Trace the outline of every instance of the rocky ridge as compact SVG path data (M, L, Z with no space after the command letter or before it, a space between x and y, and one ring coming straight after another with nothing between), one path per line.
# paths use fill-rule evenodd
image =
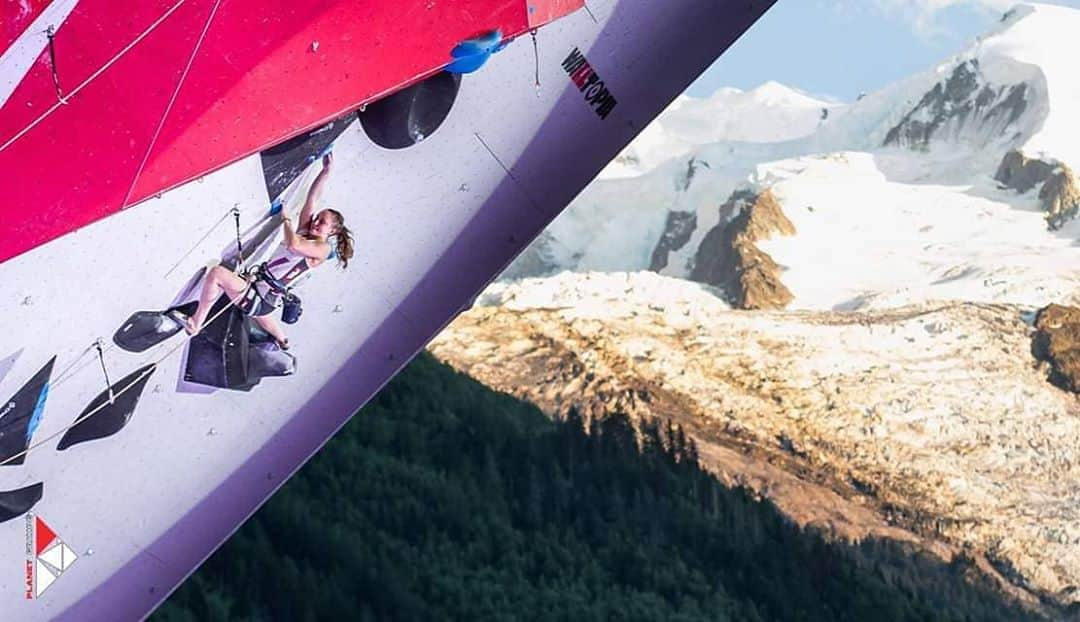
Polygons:
M1047 361L1051 366L1050 381L1065 390L1080 394L1080 308L1052 304L1038 312L1035 323L1037 331L1033 343L1033 354L1041 360Z
M855 540L870 533L916 541L946 557L961 549L986 557L988 570L1005 579L1014 595L1032 594L1062 604L1080 602L1080 407L1075 396L1048 383L1051 367L1032 358L1033 328L1023 320L1024 308L994 304L930 303L867 313L733 312L711 292L653 274L570 275L493 286L479 306L461 316L429 346L433 354L491 386L529 400L555 415L573 406L594 415L617 409L638 417L665 417L685 427L698 443L707 465L732 482L751 485L795 519Z
M794 297L780 279L781 270L772 257L758 248L756 242L769 239L775 235L795 235L795 228L770 190L757 193L738 191L720 208L720 222L706 234L696 252L690 280L720 287L725 291L731 306L741 309L783 309Z

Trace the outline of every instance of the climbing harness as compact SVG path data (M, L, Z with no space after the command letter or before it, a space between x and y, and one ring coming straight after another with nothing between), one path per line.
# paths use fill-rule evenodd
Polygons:
M123 386L114 390L110 379L105 361L105 354L113 348L115 344L104 345L100 337L84 350L57 376L56 380L45 385L52 390L63 382L73 377L90 362L86 357L91 351L95 351L107 386L108 400L81 415L73 422L30 444L23 450L0 460L0 466L7 465L26 456L31 452L73 429L84 421L112 405L126 392L139 385L167 359L182 348L194 335L187 335L147 366L145 370ZM263 283L284 301L282 320L286 323L295 323L302 312L299 299L291 290L290 284L283 283L270 274L266 262L242 273L246 281L246 285L239 295L238 299L247 299L253 294L263 301L255 286L257 282ZM239 272L244 260L239 206L234 204L166 274L170 274L204 241L212 234L231 213L234 217L236 228ZM229 303L206 319L205 325L211 324L235 305ZM298 276L306 276L303 270Z
M237 306L247 315L253 317L266 315L280 305L282 309L282 321L287 324L294 324L299 318L302 313L302 306L301 299L292 291L293 287L281 281L270 273L267 262L263 262L241 275L253 285ZM269 295L265 295L259 291L257 284L264 285Z

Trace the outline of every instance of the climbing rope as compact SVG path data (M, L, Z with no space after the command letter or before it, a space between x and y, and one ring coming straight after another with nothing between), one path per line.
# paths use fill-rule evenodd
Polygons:
M113 399L118 398L156 370L159 365L176 352L195 335L190 335L180 341L156 360L152 362L148 368L129 383L113 393L110 401L106 402L78 417L73 423L34 443L30 444L27 448L0 461L0 466L4 466L15 460L27 455L33 450L38 448L70 430L113 403ZM206 321L206 326L213 322L232 306L232 303L226 305ZM249 281L239 296L244 296L252 285Z
M141 373L129 383L115 391L109 378L104 355L113 349L114 343L105 348L100 338L96 340L59 374L56 380L45 385L50 389L54 389L63 382L75 376L85 365L78 365L91 350L96 350L108 392L108 400L80 416L72 423L29 445L23 450L0 461L0 467L24 456L77 426L110 405L114 404L117 399L155 371L157 367L186 344L195 335L188 335L154 361ZM239 205L235 205L224 213L199 240L164 276L169 275L200 245L213 233L231 213L235 220L238 257L237 273L241 270L244 260ZM233 306L231 302L207 319L204 325L210 325ZM246 285L236 298L243 299L253 287L253 281L246 278ZM260 221L264 220L269 216L265 216Z
M102 340L98 339L92 343L82 352L57 375L56 379L48 382L50 389L54 389L76 375L91 362L83 360L86 355L93 351L97 352L104 370L104 356L117 347L115 343L103 344ZM233 213L236 207L225 210L225 212L206 232L195 245L184 254L162 278L168 277L188 257ZM106 381L109 381L106 373Z
M164 275L163 278L167 278L177 268L221 225L236 208L235 207L225 211L215 224L210 227L206 232Z
M68 377L67 375L70 371L72 376L83 368L72 370L84 357L94 349L93 343L91 344L60 372L57 376L57 380L50 383L50 386L54 386Z
M58 108L71 100L74 96L97 78L151 33L180 7L187 0L177 0L170 8L127 45L81 83L69 91L66 96L47 109L35 119L0 146L0 153L43 121Z
M163 112L157 127L151 138L139 167L132 179L137 180L142 174L164 126L169 116L181 89L185 82L190 70L216 14L222 0L216 0L199 37L190 55L182 73ZM123 205L127 204L136 186L134 180L123 200Z

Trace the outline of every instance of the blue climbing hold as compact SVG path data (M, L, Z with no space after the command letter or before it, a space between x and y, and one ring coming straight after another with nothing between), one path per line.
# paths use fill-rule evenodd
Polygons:
M508 44L509 40L503 41L501 30L494 30L478 37L466 40L455 46L451 52L451 56L454 60L444 69L451 73L463 74L474 72L484 65L491 55L500 51Z

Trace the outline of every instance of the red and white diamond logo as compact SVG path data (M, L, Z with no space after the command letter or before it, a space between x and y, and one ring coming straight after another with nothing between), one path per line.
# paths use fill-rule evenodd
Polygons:
M62 574L74 563L78 556L40 517L28 514L26 533L27 537L26 588L26 599L39 597Z

